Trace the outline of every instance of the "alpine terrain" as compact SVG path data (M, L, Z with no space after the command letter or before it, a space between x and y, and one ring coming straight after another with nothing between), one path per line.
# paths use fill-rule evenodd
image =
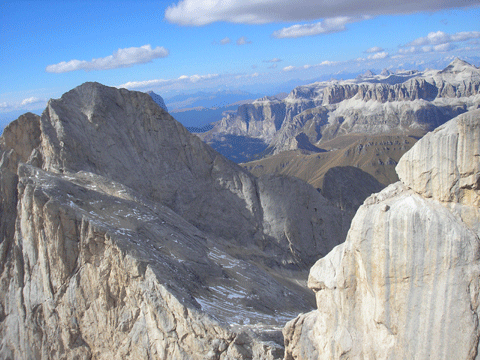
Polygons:
M145 93L107 87L97 83L86 83L49 102L41 117L27 112L6 127L0 140L0 234L0 359L280 359L283 355L282 328L286 321L314 307L314 299L306 284L308 270L313 263L345 239L350 220L348 215L303 181L282 176L255 177L217 153L177 122Z

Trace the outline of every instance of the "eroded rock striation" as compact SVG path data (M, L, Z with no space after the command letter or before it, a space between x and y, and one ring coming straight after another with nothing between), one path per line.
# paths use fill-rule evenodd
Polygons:
M296 313L310 309L312 302L306 286L306 270L313 262L343 240L346 233L343 212L334 207L313 188L300 180L274 176L257 179L214 151L176 121L146 94L108 87L95 83L86 83L49 102L41 117L27 113L6 127L0 140L0 359L280 359L283 355L283 341L280 330L284 323Z
M480 179L480 110L473 110L457 117L423 138L403 156L397 167L400 181L369 197L359 209L353 220L346 242L338 246L313 266L310 273L308 285L315 292L318 309L300 316L288 323L284 330L286 345L285 359L337 359L350 358L393 359L478 359L480 329L478 320L480 284Z

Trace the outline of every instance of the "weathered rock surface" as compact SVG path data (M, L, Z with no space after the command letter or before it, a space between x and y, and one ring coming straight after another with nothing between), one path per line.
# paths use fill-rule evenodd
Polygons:
M86 83L50 102L42 116L26 114L6 127L0 141L0 231L0 359L109 359L113 358L148 359L277 359L284 356L280 328L293 314L310 309L312 301L306 287L306 270L316 258L324 255L346 235L343 213L334 207L313 188L300 180L274 176L257 179L212 150L178 123L146 94L108 87L95 83Z
M480 109L459 116L436 131L425 136L403 157L397 168L401 180L367 199L359 209L352 223L346 242L338 246L311 268L308 285L315 292L318 310L300 316L288 323L284 330L286 349L285 359L342 359L346 358L395 359L478 359L480 332L478 317L480 306L480 254L479 163Z

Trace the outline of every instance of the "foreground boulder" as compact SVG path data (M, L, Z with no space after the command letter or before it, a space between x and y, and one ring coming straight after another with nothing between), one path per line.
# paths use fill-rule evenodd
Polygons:
M284 330L286 349L285 359L341 359L346 358L365 359L477 359L480 335L479 319L480 260L480 109L459 116L422 138L398 163L397 172L401 181L368 198L359 209L353 221L346 241L317 262L311 270L308 285L316 294L317 310L301 315L287 324Z
M255 178L211 149L177 122L146 94L108 87L95 83L86 83L50 102L41 117L27 113L5 128L0 143L0 359L275 359L283 358L283 341L280 328L299 311L311 310L312 300L306 288L306 270L313 262L343 240L345 226L342 212L334 207L314 189L302 181L281 177Z

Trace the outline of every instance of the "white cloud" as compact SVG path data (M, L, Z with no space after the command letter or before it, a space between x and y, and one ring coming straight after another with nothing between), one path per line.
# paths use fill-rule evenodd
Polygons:
M36 97L29 97L31 98L27 98L21 101L20 106L23 106L40 102L42 102L45 100L42 100Z
M260 24L278 22L308 21L345 16L354 16L416 13L424 11L435 11L449 8L473 6L478 5L478 0L428 0L406 1L365 0L360 2L356 0L330 1L324 0L299 0L295 1L281 0L245 0L241 1L229 0L181 0L177 4L173 4L166 9L165 18L170 22L182 25L199 26L221 21L246 24Z
M309 64L303 66L304 69L308 69L312 68L328 66L334 66L340 64L340 62L333 61L329 61L327 60L317 64L313 65L309 65Z
M372 47L366 50L365 53L376 53L384 51L384 49L380 47L376 46L374 47Z
M386 52L378 52L372 55L369 55L367 58L370 60L375 60L384 59L390 55Z
M438 52L447 52L456 49L458 46L454 44L450 43L446 43L444 44L436 45L433 47L433 51Z
M5 102L0 103L0 112L8 112L18 110L22 110L26 111L40 109L46 107L47 100L42 98L34 97L30 97L19 101L8 102L4 101Z
M176 79L157 79L142 81L133 81L125 83L116 87L121 88L134 89L151 88L161 86L173 85L180 83L196 83L211 80L219 77L221 75L213 74L201 75L196 74L191 76L183 75Z
M146 45L139 47L134 47L119 49L109 56L102 58L92 59L91 61L79 60L73 60L66 62L61 62L57 64L49 65L46 67L46 71L52 73L61 73L79 70L83 70L87 71L94 70L104 70L118 68L129 67L138 64L148 63L157 58L163 58L169 55L169 51L163 47L157 47L152 50L151 45Z
M276 38L296 38L300 37L309 36L332 33L336 32L345 31L346 29L345 25L354 21L358 21L358 18L344 17L338 17L334 18L330 18L323 21L312 24L294 25L274 32L272 36Z
M459 32L454 34L448 34L442 31L438 31L436 32L430 32L426 37L422 37L414 40L406 45L407 46L437 45L455 42L459 42L474 39L480 38L480 32L476 31L463 32Z
M278 64L275 63L273 64L267 68L271 69L274 69L278 67Z
M295 69L295 67L293 66L286 66L288 67L284 67L283 70L284 71L291 71Z
M251 41L250 41L244 36L240 37L236 42L237 45L251 44L253 42Z
M223 45L231 43L231 39L228 37L223 38L221 41L220 39L220 44Z

